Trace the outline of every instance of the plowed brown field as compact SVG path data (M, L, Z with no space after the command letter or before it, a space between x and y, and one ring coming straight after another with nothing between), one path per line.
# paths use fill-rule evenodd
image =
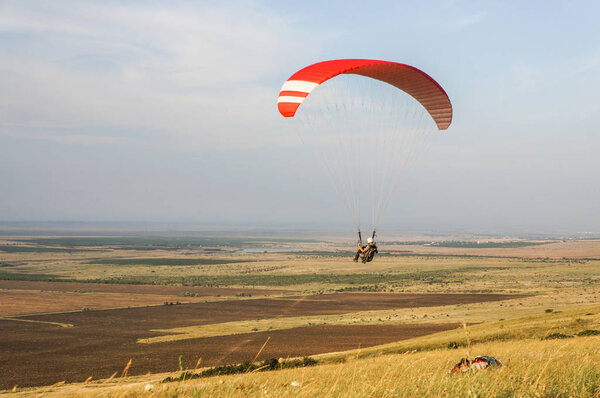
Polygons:
M368 310L433 306L503 300L518 296L487 294L414 294L350 293L270 299L239 300L152 307L30 316L18 319L30 321L55 322L74 325L68 329L55 325L0 319L0 388L10 388L16 384L23 386L47 385L64 380L73 382L85 380L89 376L105 378L122 369L131 358L130 375L177 370L178 355L184 355L186 367L193 367L199 357L203 357L203 365L213 365L251 360L268 337L272 337L260 358L299 356L371 346L427 334L455 327L455 324L318 326L249 334L205 338L147 345L136 343L137 339L159 335L149 330L251 319L306 315L335 314Z

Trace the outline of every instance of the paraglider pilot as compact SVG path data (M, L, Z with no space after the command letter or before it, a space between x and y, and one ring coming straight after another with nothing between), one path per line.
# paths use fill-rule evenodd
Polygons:
M358 246L358 250L353 260L357 262L359 257L361 257L364 264L371 261L376 253L378 253L377 246L376 246L372 237L369 237L367 241L368 244L365 247L360 240L357 244Z

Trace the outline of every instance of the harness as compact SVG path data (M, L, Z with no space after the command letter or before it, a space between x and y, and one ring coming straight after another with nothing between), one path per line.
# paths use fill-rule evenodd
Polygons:
M364 263L372 261L372 260L374 256L376 252L377 254L377 246L374 244L363 247L362 242L362 237L360 229L358 231L358 238L359 236L358 244L361 249L360 257L364 260L361 261ZM376 230L374 228L371 238L373 241L376 235Z

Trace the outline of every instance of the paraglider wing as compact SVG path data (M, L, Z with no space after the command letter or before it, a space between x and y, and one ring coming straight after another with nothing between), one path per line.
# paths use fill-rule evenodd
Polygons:
M452 105L445 91L433 78L416 68L405 64L385 61L362 59L343 59L316 63L300 70L291 76L284 84L279 94L278 103L279 112L285 117L293 117L305 98L320 84L340 74L355 74L379 80L394 86L415 98L427 111L431 116L440 130L446 130L452 121Z

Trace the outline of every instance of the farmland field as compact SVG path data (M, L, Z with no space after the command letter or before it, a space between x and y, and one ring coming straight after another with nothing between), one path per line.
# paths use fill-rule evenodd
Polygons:
M0 362L0 388L39 386L65 381L69 383L107 378L120 373L129 361L128 376L175 371L180 365L189 369L203 367L274 358L304 357L360 348L364 354L386 352L382 347L458 331L461 324L473 325L473 330L490 323L523 317L550 316L586 306L599 305L600 241L504 241L481 243L452 240L433 245L424 241L391 241L380 245L381 255L369 264L351 262L350 244L338 239L317 241L289 238L106 238L4 237L0 243L0 350L8 360ZM460 334L434 346L439 348L462 338Z
M61 380L82 381L91 376L97 378L108 377L130 359L134 359L131 374L174 370L179 354L187 357L190 367L201 356L205 364L212 365L249 360L269 335L272 340L263 355L271 357L306 355L368 346L390 342L406 336L413 336L456 327L457 323L438 323L423 325L382 324L353 326L349 325L325 325L279 330L268 330L254 333L250 330L242 334L219 336L153 344L141 344L137 340L163 334L154 330L194 325L219 324L236 321L296 316L325 315L414 307L427 307L511 299L511 295L475 294L421 294L342 293L335 294L274 299L234 300L192 304L168 305L101 311L86 311L22 317L0 322L1 351L13 359L10 363L0 363L0 372L5 380L2 387L51 384ZM37 372L31 372L28 359L33 357L40 362L35 365Z
M10 316L43 313L61 312L147 306L169 303L203 302L210 300L219 300L223 297L247 297L287 293L294 293L292 291L265 289L198 287L143 285L127 285L69 282L20 281L0 280L0 316Z

